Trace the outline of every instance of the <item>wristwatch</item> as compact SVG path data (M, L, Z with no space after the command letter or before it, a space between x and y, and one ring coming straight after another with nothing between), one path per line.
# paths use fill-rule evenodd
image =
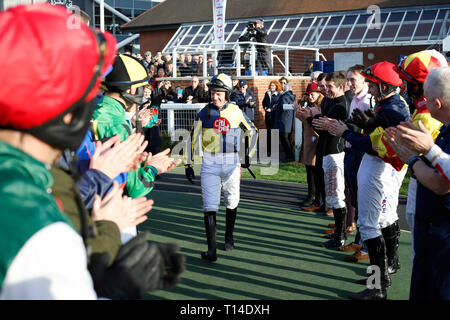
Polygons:
M414 177L415 179L415 176L413 168L414 164L418 161L422 159L418 156L415 156L411 158L408 162L408 168L410 171L410 175Z

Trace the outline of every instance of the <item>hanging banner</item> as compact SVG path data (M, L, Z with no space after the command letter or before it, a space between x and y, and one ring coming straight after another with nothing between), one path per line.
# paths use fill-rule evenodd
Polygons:
M216 49L224 49L225 37L225 16L226 4L226 0L213 0L213 7L214 29L214 42L216 45Z

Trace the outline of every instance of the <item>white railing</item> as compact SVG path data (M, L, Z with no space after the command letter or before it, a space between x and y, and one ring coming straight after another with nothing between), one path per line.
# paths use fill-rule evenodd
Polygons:
M188 104L184 103L162 103L161 106L161 111L160 115L161 121L161 130L167 132L170 136L175 130L180 129L191 130L195 119L196 114L207 104L205 103Z
M323 54L316 48L297 46L278 45L256 42L237 42L233 43L227 43L224 48L220 50L215 48L214 44L202 45L178 46L173 48L171 52L163 52L163 54L170 54L176 58L178 54L187 53L194 55L202 55L203 57L201 76L208 77L207 68L207 57L211 57L213 62L212 68L214 69L214 74L217 74L219 69L229 69L235 72L235 76L242 76L242 69L248 68L250 74L245 75L253 76L257 76L257 51L256 46L265 46L270 48L269 53L269 60L271 64L270 68L273 70L274 66L274 60L276 59L284 70L282 75L288 76L292 75L290 71L291 67L297 64L303 63L307 60L315 61L326 60ZM231 57L232 64L223 65L219 65L218 54L223 51L228 50L232 51L233 57ZM294 52L303 52L309 52L309 59L295 57L291 54ZM178 66L174 57L173 70L173 74L177 75ZM284 62L278 56L273 54L275 52L284 52ZM245 54L241 58L241 53Z

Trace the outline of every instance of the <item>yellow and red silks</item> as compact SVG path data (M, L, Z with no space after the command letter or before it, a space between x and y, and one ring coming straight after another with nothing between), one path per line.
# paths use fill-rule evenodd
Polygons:
M373 146L379 157L384 161L392 165L397 171L401 171L406 165L405 163L401 161L397 154L395 152L387 143L384 136L384 130L382 127L378 127L370 134L370 138ZM426 105L426 101L425 96L415 101L415 110L411 121L414 125L418 126L418 122L422 121L426 128L432 135L435 140L442 125L442 123L432 117L428 110Z

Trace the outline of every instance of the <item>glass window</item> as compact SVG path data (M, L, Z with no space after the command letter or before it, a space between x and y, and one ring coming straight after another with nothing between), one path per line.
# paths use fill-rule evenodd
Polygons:
M311 24L313 20L313 18L305 18L304 20L303 18L302 24L301 22L300 28L308 28Z
M183 45L187 45L189 44L193 37L192 35L187 35L183 40L180 45L185 46Z
M399 26L397 25L386 25L381 36L379 41L382 42L384 42L393 41L397 32Z
M412 34L414 31L416 24L408 23L403 23L403 24L400 28L400 30L397 38L396 41L407 41L411 39Z
M151 3L148 1L144 1L134 0L134 8L141 9L150 9L151 7Z
M300 19L291 19L288 23L286 27L287 28L295 28L297 25Z
M372 15L368 14L361 14L359 17L358 21L357 22L358 25L366 25L369 20L369 17L370 19Z
M272 31L274 30L278 30L282 28L286 22L286 20L284 19L282 20L277 20L272 29ZM266 29L267 31L267 28L268 27L264 26Z
M419 11L408 11L405 17L404 22L413 22L417 23L418 19L419 19L420 13Z
M129 0L115 0L115 8L129 8L133 7L132 1L131 4Z
M349 27L341 27L337 32L334 40L333 43L334 44L344 43L345 41L348 37L351 30L351 28Z
M264 21L264 27L266 30L267 31L269 30L272 25L274 21L272 20L270 21Z
M268 35L268 43L274 43L279 34L279 30L272 30Z
M193 26L189 32L188 36L194 36L200 28L200 26Z
M436 16L437 12L437 10L424 10L421 19L421 23L427 21L427 20L433 22Z
M288 40L289 40L291 36L294 31L292 30L287 30L283 32L278 39L277 43L280 44L286 44Z
M233 28L234 28L235 24L236 23L227 23L225 27L225 32L226 34L230 33Z
M392 13L391 14L389 19L389 23L394 22L401 22L403 18L404 14L404 12L394 12Z
M317 33L319 32L319 28L323 22L323 18L317 18L313 25L310 28L308 34L306 34L305 39L305 40L303 43L303 45L305 45L310 42L315 42L318 35Z
M237 42L239 37L240 37L243 31L247 26L247 22L243 23L239 23L239 24L236 28L234 32L227 41L229 43Z
M378 41L377 40L387 19L388 14L386 13L382 13L380 17L380 21L372 21L371 28L368 29L365 37L363 42L365 43Z
M331 17L328 23L328 26L338 26L341 21L344 18L341 16L335 16Z
M378 38L382 29L381 30L381 26L380 28L371 29L367 30L367 33L365 38L364 39L364 43L371 42L375 42Z
M349 39L348 38L348 43L357 43L361 42L362 39L366 30L366 26L357 26L359 27L355 27L352 32Z
M305 29L297 29L295 32L290 44L291 45L300 45L300 44L303 40L307 30Z
M414 36L414 40L427 40L430 33L431 33L431 29L433 25L432 23L420 23L420 26L418 27Z
M357 15L346 15L342 24L345 25L351 25L351 27L354 23L357 17Z
M318 43L321 44L326 44L331 40L334 35L336 31L336 29L335 27L329 28L330 27L326 28L322 34L320 39Z

